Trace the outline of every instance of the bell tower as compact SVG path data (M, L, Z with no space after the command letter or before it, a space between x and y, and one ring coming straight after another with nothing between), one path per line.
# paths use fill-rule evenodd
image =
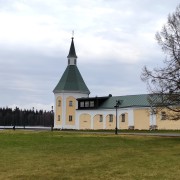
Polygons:
M78 69L77 64L77 57L74 44L74 38L72 37L69 53L67 57L68 61L68 64L63 74L58 83L53 91L55 98L55 107L54 128L63 129L77 129L77 125L76 110L78 105L76 99L79 98L84 97L88 97L90 93L90 92L83 79Z

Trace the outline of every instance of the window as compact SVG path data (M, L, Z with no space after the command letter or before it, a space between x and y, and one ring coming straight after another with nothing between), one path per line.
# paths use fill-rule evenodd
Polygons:
M71 101L69 101L69 106L73 106L73 102Z
M58 100L58 107L62 106L61 105L61 100Z
M113 115L111 113L109 116L109 122L113 122Z
M81 102L80 103L80 107L84 107L84 101L83 101Z
M85 107L89 107L89 101L85 101Z
M120 121L125 122L125 114L122 114L122 120Z
M99 122L103 122L103 116L101 114L100 117Z
M166 112L161 112L161 120L166 120Z
M72 115L69 116L69 121L72 121Z
M68 65L70 65L70 59L68 59Z
M60 121L60 115L58 115L58 121Z
M94 107L94 101L90 101L90 107Z

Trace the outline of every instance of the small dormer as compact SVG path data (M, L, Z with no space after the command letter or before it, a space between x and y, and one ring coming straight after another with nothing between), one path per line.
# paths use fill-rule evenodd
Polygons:
M79 98L77 99L78 103L78 110L89 109L97 109L109 98L111 97L109 96L105 96L103 97L87 97Z

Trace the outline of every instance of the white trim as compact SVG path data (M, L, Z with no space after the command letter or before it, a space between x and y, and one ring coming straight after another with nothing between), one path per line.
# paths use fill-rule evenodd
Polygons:
M107 117L103 114L102 113L103 117L103 129L106 129L106 118L104 117Z
M68 60L68 65L76 65L77 63L77 58L75 57L69 57Z
M95 128L94 127L94 119L93 121L94 116L91 116L91 129Z
M54 95L54 128L56 128L57 127L56 122L56 97Z
M156 114L154 113L152 113L151 107L149 110L150 114L149 119L150 117L149 122L150 120L150 126L156 126Z
M134 113L133 109L130 109L128 112L128 126L134 126Z

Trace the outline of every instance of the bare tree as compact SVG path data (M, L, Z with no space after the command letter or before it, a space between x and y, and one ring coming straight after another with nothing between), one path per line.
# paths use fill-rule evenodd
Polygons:
M158 43L161 47L166 56L165 60L164 61L164 67L160 68L154 68L153 70L149 70L146 66L144 67L141 75L141 79L145 82L147 83L148 89L151 94L149 100L151 104L151 106L158 107L162 107L158 109L161 110L165 108L168 109L169 115L169 119L173 119L176 120L180 119L180 3L177 7L175 12L171 14L169 14L167 22L163 27L161 31L156 33L156 39Z

